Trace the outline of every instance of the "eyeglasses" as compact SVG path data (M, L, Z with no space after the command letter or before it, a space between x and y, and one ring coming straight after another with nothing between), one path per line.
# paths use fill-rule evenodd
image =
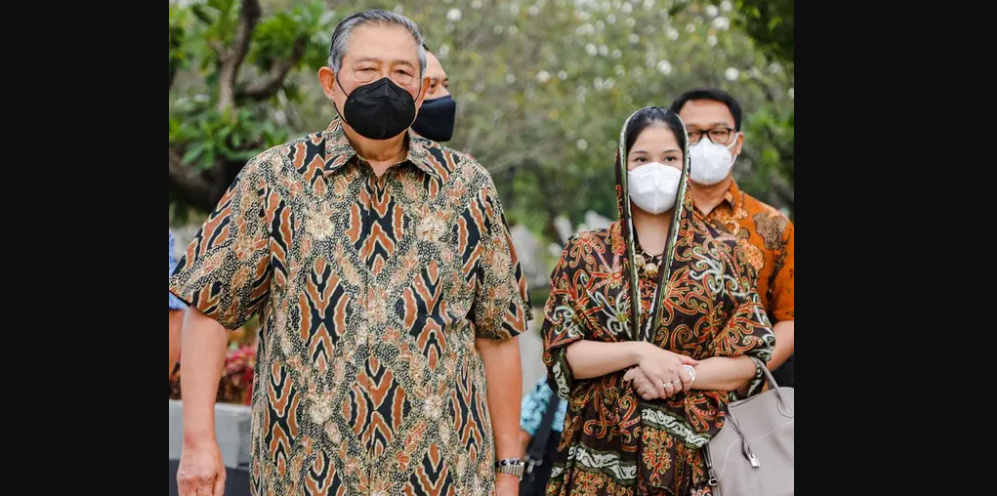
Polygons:
M717 128L708 131L694 130L689 130L688 132L690 143L694 145L698 143L702 140L703 136L707 136L709 140L715 144L723 145L726 146L731 144L732 137L736 135L735 130L730 128Z

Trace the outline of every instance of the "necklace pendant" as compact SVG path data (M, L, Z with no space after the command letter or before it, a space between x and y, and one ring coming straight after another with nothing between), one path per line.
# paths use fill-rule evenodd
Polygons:
M657 264L651 263L645 266L645 273L651 278L656 278L659 273L659 268Z

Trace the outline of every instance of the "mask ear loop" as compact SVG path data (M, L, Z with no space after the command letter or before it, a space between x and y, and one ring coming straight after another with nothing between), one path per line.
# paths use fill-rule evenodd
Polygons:
M340 111L334 100L333 100L334 107L342 120L347 124L351 126L353 125L349 123L345 116L345 113ZM335 79L336 83L341 89L346 94L345 88L341 84L339 80L339 75L337 72ZM350 95L347 95L347 99L348 99Z

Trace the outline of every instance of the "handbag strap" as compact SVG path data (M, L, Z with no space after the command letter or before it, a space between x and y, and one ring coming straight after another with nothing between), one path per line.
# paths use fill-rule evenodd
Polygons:
M778 405L780 413L789 418L794 418L795 414L789 404L785 399L773 374L769 371L768 367L763 364L761 366L764 375L770 387L770 391L774 391L779 400L779 404Z
M527 473L531 473L536 466L542 466L546 453L547 448L553 429L554 420L557 414L562 400L555 390L552 396L530 448L527 460Z

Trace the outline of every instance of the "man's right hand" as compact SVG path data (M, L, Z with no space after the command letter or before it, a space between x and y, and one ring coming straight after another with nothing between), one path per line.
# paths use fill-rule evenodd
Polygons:
M202 443L185 444L182 454L178 474L179 496L224 496L226 473L223 460L217 441L210 441Z

